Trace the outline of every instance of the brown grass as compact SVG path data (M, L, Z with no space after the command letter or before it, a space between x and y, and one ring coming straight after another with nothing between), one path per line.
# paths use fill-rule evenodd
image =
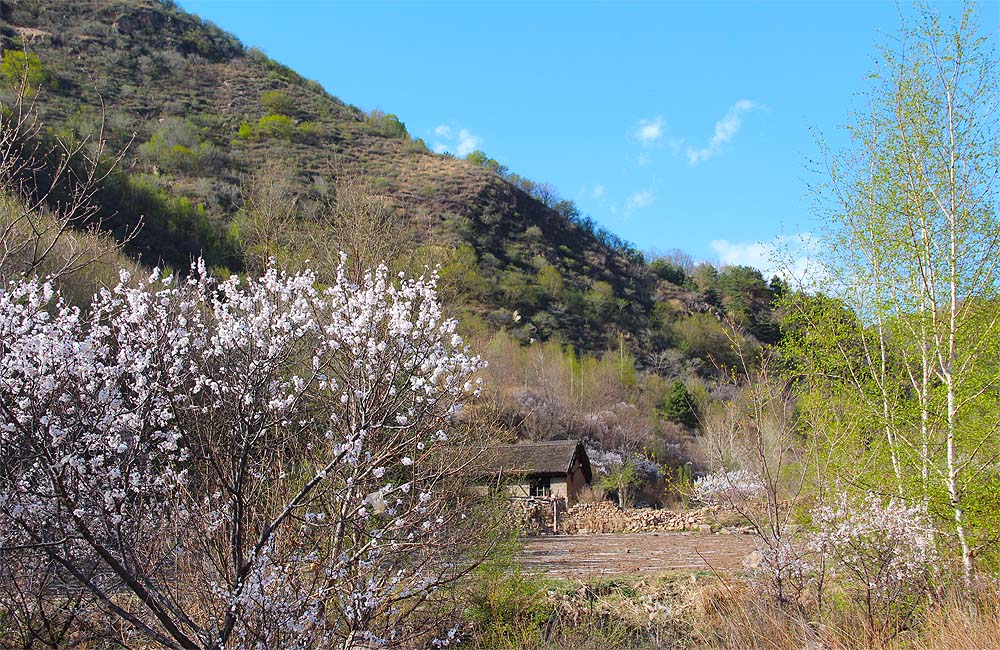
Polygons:
M939 606L932 608L924 619L919 639L908 647L931 650L963 650L975 648L981 650L1000 649L1000 591L996 585L976 590L973 594L965 593L953 593L948 595Z

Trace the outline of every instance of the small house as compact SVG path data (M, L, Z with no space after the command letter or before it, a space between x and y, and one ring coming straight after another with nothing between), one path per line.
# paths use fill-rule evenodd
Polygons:
M591 483L593 474L585 448L581 442L573 440L563 441L527 442L490 448L487 455L495 473L504 480L512 496L563 499L570 505L576 502L580 490Z

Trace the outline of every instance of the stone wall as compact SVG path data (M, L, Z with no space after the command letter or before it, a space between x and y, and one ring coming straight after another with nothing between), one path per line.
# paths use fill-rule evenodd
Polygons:
M529 498L510 498L510 510L515 521L519 522L522 534L530 535L549 534L554 532L553 521L553 507L558 514L556 518L561 522L562 518L566 515L566 499L538 498L527 497Z
M511 515L519 524L523 535L554 534L628 533L641 532L695 531L711 532L713 528L718 528L720 520L728 519L722 507L714 506L679 512L667 510L641 509L622 509L610 501L595 503L580 503L567 508L565 499L535 498L512 498L510 502ZM553 506L556 510L556 527L553 521Z
M560 514L558 532L569 534L649 532L693 530L710 530L721 512L717 506L681 512L647 509L622 509L610 502L576 504L564 513Z

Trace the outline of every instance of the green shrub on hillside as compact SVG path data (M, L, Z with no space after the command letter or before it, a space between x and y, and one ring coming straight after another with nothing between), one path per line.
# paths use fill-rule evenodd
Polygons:
M282 139L290 141L294 138L296 132L297 126L294 119L286 115L274 114L262 116L258 122L256 129L256 134L261 137L270 137Z
M409 135L404 124L397 115L391 113L387 114L377 109L370 112L367 118L366 123L370 131L376 133L392 138L401 139L409 139Z
M0 64L0 78L6 87L13 89L19 89L23 82L26 94L33 95L40 89L52 89L56 87L55 77L43 66L39 57L35 54L14 49L7 49L3 54Z
M124 232L134 227L136 221L142 219L142 228L129 246L142 254L145 262L153 264L162 261L181 269L187 268L192 259L202 255L210 266L238 270L242 267L238 244L224 226L211 218L204 204L193 202L190 198L171 196L152 176L117 173L111 176L96 197L105 225Z
M313 143L317 141L322 131L318 124L306 121L299 122L291 117L281 114L269 114L261 117L256 123L245 121L239 125L237 135L238 139L255 140L275 139L288 142Z
M563 290L564 284L563 278L559 270L550 264L545 264L538 272L537 277L538 283L546 294L553 299L558 299Z
M507 176L509 169L494 159L489 157L482 150L476 150L466 156L465 160L470 163L490 170L502 176Z
M276 115L293 116L297 113L294 99L287 93L281 90L270 90L262 93L260 98L261 103L268 115Z
M141 157L150 163L162 169L176 172L204 174L211 173L218 170L224 161L224 155L211 143L201 141L196 127L189 122L174 118L169 118L162 121L148 141L139 146L138 151Z

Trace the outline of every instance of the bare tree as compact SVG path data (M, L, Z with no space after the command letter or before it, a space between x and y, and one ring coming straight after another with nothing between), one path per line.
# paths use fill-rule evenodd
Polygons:
M339 251L347 252L349 277L356 280L362 276L365 270L383 264L391 267L403 250L404 238L399 218L388 197L378 194L368 184L355 179L347 178L338 180L334 186L334 197L328 204L320 219L320 227L313 239L312 247L321 268L336 268L339 264Z
M795 402L787 383L776 379L770 369L773 360L767 350L759 351L755 359L748 359L739 344L734 331L726 330L739 361L739 373L732 376L740 390L736 398L722 404L714 412L703 407L702 430L713 472L695 482L694 497L705 504L720 504L734 512L755 531L761 547L761 573L777 602L798 604L807 582L804 544L793 537L791 524L809 477L801 463L805 452L795 442Z
M137 224L117 241L100 235L101 225L94 197L104 181L120 163L125 150L108 156L102 125L96 134L76 142L46 136L35 106L40 94L29 85L27 63L20 83L7 103L0 100L0 279L27 273L41 273L56 278L68 276L97 261L114 257L136 234L141 224ZM78 236L78 231L85 231L90 236Z
M244 246L246 263L254 272L261 273L275 263L283 267L289 262L290 251L294 236L291 231L299 206L299 195L295 187L292 171L287 161L268 161L250 177L244 181L241 191L243 204L237 216L237 223Z

